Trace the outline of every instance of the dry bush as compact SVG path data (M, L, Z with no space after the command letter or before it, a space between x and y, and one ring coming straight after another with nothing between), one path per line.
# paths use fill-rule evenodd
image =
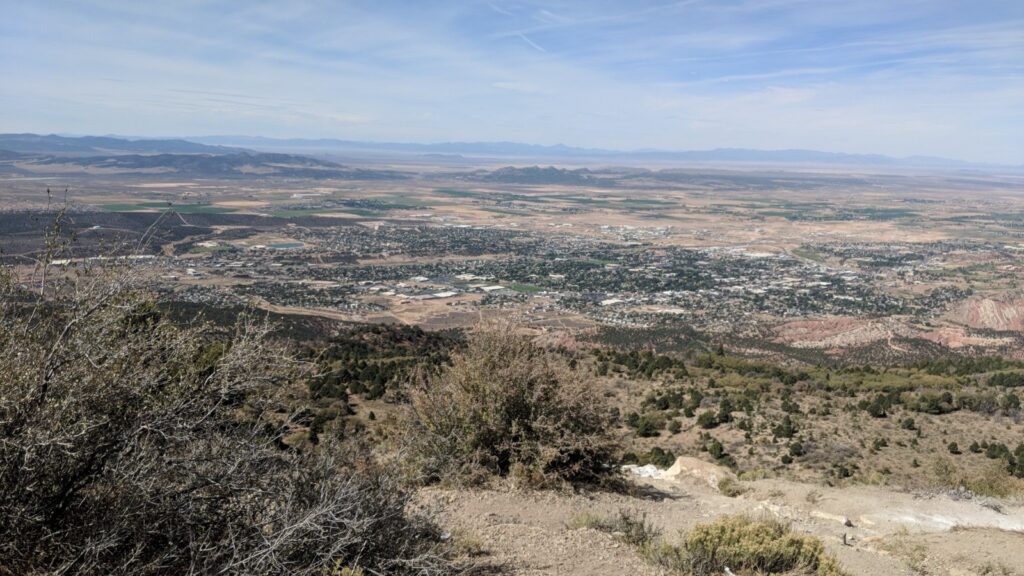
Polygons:
M939 486L945 489L966 490L975 495L994 498L1009 498L1024 495L1024 480L1013 476L1002 461L993 462L971 471L965 471L958 467L949 457L937 457L933 463L932 470L935 479Z
M595 529L614 535L621 541L635 547L640 556L666 573L690 576L715 576L725 573L748 574L814 574L818 576L845 576L837 561L825 551L824 546L818 538L795 533L785 524L773 519L758 520L744 516L727 516L707 524L698 525L685 536L680 544L675 544L661 537L659 530L646 520L646 515L621 509L617 516L608 517L589 515L580 516L574 521L573 527Z
M465 350L453 355L451 365L415 383L410 391L411 404L405 428L409 464L424 482L474 483L492 476L510 477L528 486L548 486L564 483L602 483L612 478L619 445L613 433L615 422L606 400L582 373L570 369L559 355L535 344L530 337L517 333L511 324L497 324L478 328L470 338Z
M661 533L655 525L648 521L645 513L626 509L620 509L617 515L608 517L586 514L577 517L572 524L572 528L588 528L611 534L621 541L635 547L642 548L652 544L659 540Z
M379 469L326 448L307 455L286 449L280 444L281 414L274 395L304 368L266 340L267 326L243 320L230 335L214 334L202 326L180 327L165 321L152 301L136 287L131 271L112 263L99 270L77 266L47 274L44 266L26 286L5 269L0 275L0 574L319 574L330 569L352 568L358 574L450 574L435 530L425 518L408 512L410 495Z
M729 477L724 477L716 484L719 492L728 497L738 497L744 494L748 491L748 488L739 482Z
M795 571L809 571L820 576L842 576L842 572L836 560L825 552L822 542L815 537L797 534L784 524L775 520L757 520L744 516L723 517L712 523L697 526L686 535L683 546L689 573L695 576L715 575L723 573L726 566L738 573L749 572L768 574L782 574Z

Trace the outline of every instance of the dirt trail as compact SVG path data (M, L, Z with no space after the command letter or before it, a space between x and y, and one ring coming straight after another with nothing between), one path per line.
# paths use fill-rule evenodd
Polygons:
M778 517L789 521L795 530L819 536L852 576L911 575L960 576L970 574L1024 576L1024 505L1017 503L953 499L945 495L926 497L874 487L831 488L778 480L765 480L743 483L748 491L738 498L725 497L699 477L681 475L673 478L638 478L650 495L644 499L614 494L587 494L524 493L513 491L424 491L423 499L440 507L446 525L479 539L495 560L509 564L515 574L585 576L658 573L639 559L633 550L605 534L589 529L572 529L573 520L583 514L611 515L625 507L645 514L670 540L696 525L723 515L743 513Z

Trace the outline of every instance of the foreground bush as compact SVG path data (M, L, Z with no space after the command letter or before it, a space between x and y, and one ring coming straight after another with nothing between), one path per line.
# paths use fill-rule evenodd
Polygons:
M607 517L585 515L578 518L573 525L578 528L591 528L611 534L621 541L634 546L644 559L667 573L689 576L716 576L730 572L735 574L845 576L836 560L825 552L822 542L815 537L796 534L786 525L776 520L756 520L743 516L724 517L714 522L697 526L685 536L680 545L661 538L659 530L643 514L627 510L620 510L617 516Z
M755 520L744 516L724 517L713 523L696 526L685 538L683 547L685 551L685 564L694 576L709 576L723 573L726 567L737 573L747 571L762 574L783 574L796 571L809 571L820 576L839 576L843 574L836 560L825 552L822 542L817 538L795 533L784 524L775 520Z
M361 569L368 574L432 575L450 573L434 529L426 519L408 512L409 494L369 462L331 456L327 449L306 455L286 450L279 440L287 419L274 397L302 369L266 342L266 329L243 321L231 335L212 334L202 327L181 328L164 321L154 305L132 288L127 275L107 270L96 273L73 272L58 285L39 274L31 289L20 287L8 273L0 282L0 574L322 574L326 570Z
M557 354L535 345L530 337L519 334L508 324L479 329L470 339L465 350L453 355L451 365L418 383L410 392L411 404L406 429L410 463L424 481L477 482L491 476L510 477L533 487L569 482L600 483L611 478L619 447L613 433L615 423L609 406L599 392L579 372L571 370Z

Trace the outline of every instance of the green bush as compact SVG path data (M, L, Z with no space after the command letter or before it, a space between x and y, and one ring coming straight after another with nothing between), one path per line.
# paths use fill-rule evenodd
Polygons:
M654 446L646 455L646 462L641 462L641 464L650 463L660 468L667 468L676 462L676 455L670 450L664 450Z
M517 333L509 323L482 327L469 338L466 348L452 355L450 364L435 374L423 376L409 391L411 405L405 418L405 439L412 471L424 482L478 483L489 477L510 477L530 486L545 486L567 482L600 483L612 479L615 473L609 464L618 460L619 445L614 433L614 420L610 406L581 372L570 370L560 355L535 344L531 337Z
M698 416L697 423L702 429L713 429L719 425L719 419L715 412L711 411L707 411L702 413Z
M662 427L662 422L660 419L644 414L637 419L635 427L637 436L644 438L660 436L660 430Z
M778 438L790 438L794 437L798 429L792 420L789 414L786 414L783 418L780 424L773 428L773 435Z
M743 516L724 517L712 523L698 526L685 536L683 546L689 571L695 576L716 576L723 573L727 566L735 573L779 574L799 570L809 571L820 576L840 576L844 574L835 559L826 553L822 542L816 538L795 533L787 525L775 520L757 520Z

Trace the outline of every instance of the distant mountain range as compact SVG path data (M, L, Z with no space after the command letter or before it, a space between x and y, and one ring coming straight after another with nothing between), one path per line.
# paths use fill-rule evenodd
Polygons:
M359 179L403 178L407 176L396 171L353 168L324 160L291 154L258 152L245 149L203 144L184 140L128 139L109 137L68 137L53 135L15 134L0 134L0 172L63 174L85 173L115 175L120 174L171 174L198 178L271 177Z
M594 162L607 165L655 163L662 164L756 164L760 165L917 168L956 170L1024 170L1024 166L996 166L925 156L900 158L871 154L852 154L804 150L760 150L735 148L695 151L634 150L620 151L571 147L563 145L546 146L508 142L459 142L428 144L406 143L379 143L332 139L281 139L239 136L212 136L171 139L130 138L107 136L76 137L30 134L0 134L0 169L6 172L46 167L50 173L62 166L122 173L165 171L183 175L221 177L254 175L344 178L401 178L401 173L388 170L356 169L323 159L330 156L373 157L412 156L422 160L446 161L467 158L506 161L521 165L525 163ZM583 172L553 173L554 167L544 172L494 172L487 175L476 174L474 178L498 182L541 180L567 184L593 184L595 175Z
M0 150L22 154L96 155L105 154L155 154L159 153L178 154L196 154L200 153L221 154L239 151L219 146L178 139L126 139L122 138L89 136L79 137L67 137L55 135L25 134L0 134Z
M809 164L814 165L915 167L930 168L990 168L994 166L931 156L915 156L899 158L876 154L852 154L799 149L767 150L736 148L724 148L711 150L673 151L650 149L626 151L574 147L562 145L547 146L509 142L456 142L425 144L415 143L369 142L334 139L282 139L240 136L206 136L187 138L192 141L211 145L244 147L263 150L292 151L298 153L387 153L505 158L603 160L610 162L642 161L655 162L717 163Z

